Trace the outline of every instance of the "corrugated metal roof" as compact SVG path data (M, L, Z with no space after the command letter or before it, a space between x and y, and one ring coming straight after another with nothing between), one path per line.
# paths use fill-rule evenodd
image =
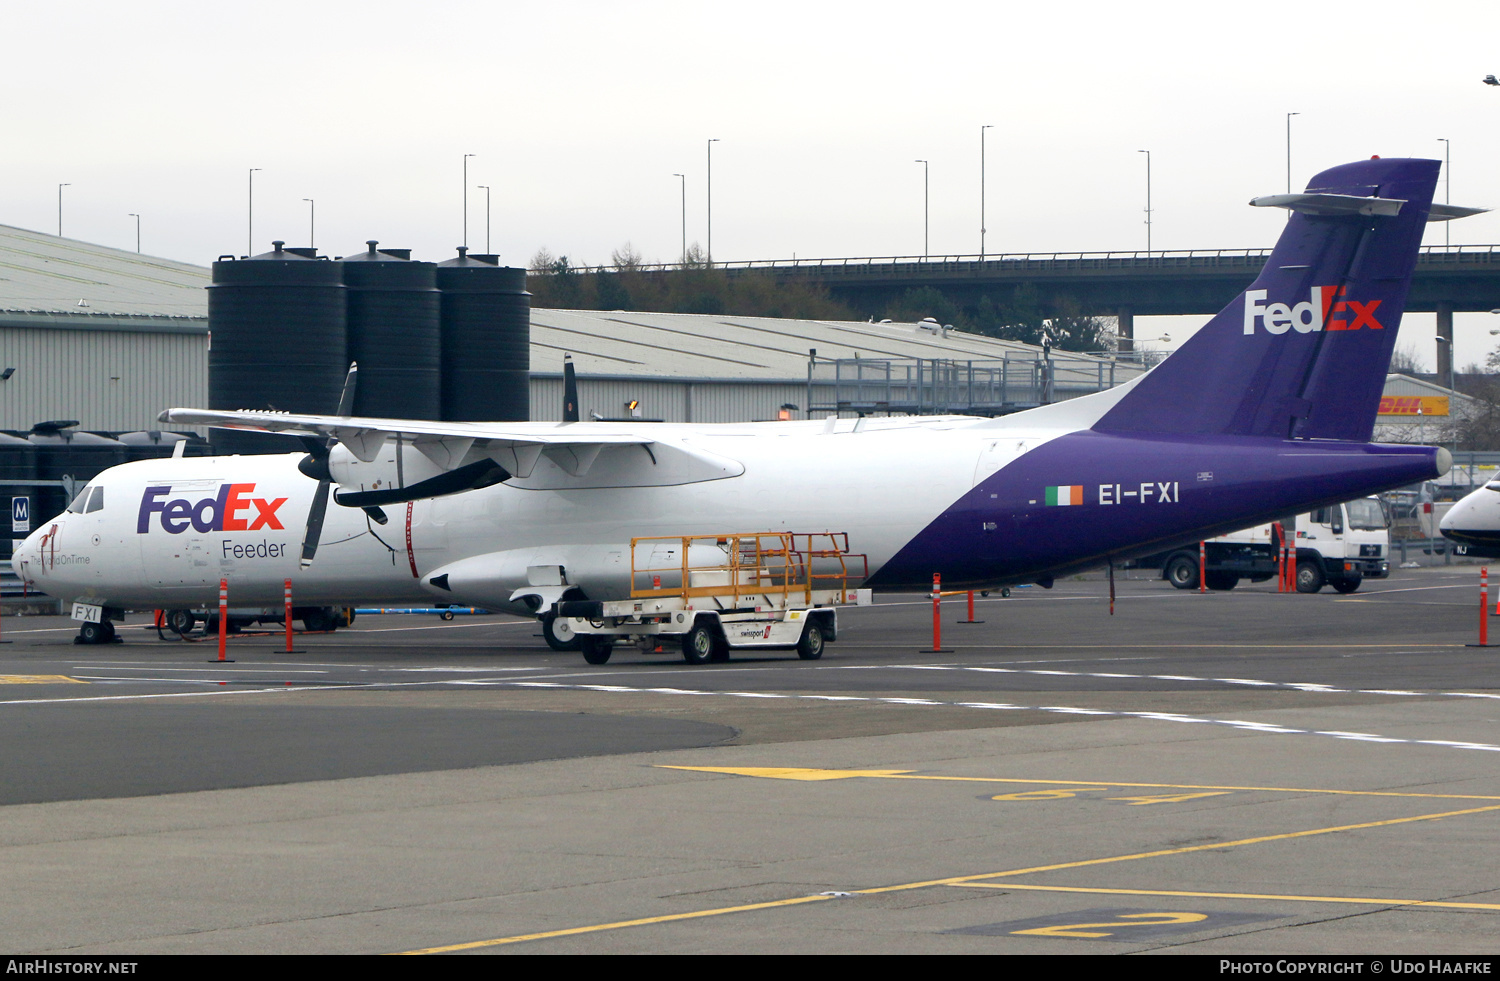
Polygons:
M940 359L984 361L1039 357L1037 347L951 330L939 335L910 324L813 321L732 316L605 311L532 309L531 366L539 375L560 374L564 353L572 353L580 373L597 376L687 378L709 380L805 380L809 348L816 348L819 359ZM0 224L0 325L107 330L206 330L208 268ZM1055 356L1077 362L1089 356L1057 351Z
M919 329L915 324L798 320L715 315L532 309L532 371L543 376L561 372L563 353L571 353L580 374L613 376L666 377L737 380L806 379L809 349L816 349L818 359L941 359L985 361L1039 357L1038 347L952 330L944 336ZM1091 357L1058 350L1054 355L1071 360Z
M103 319L138 318L192 318L206 327L208 268L0 224L0 312L6 323L35 322L34 326L73 327L72 318L101 318L100 327L108 329Z

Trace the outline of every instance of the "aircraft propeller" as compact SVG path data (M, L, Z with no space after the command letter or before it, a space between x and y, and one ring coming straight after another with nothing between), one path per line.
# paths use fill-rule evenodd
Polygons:
M309 454L298 463L298 470L308 477L318 480L318 484L308 516L300 563L302 569L309 568L317 551L325 516L332 478L329 468L329 455L337 441L332 438L322 440L308 436L301 439ZM352 415L357 377L357 362L351 362L339 401L337 416Z

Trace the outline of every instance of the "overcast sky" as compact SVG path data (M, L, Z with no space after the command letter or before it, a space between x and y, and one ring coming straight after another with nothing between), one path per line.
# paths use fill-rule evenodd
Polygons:
M900 2L627 2L516 3L258 2L254 6L164 2L39 4L4 0L7 96L1 104L0 223L57 232L60 182L65 236L132 249L139 212L144 252L200 264L246 251L248 170L255 166L254 252L276 239L307 244L310 198L315 199L317 247L340 256L372 239L442 261L464 240L463 155L468 159L468 245L486 249L485 184L492 188L489 249L522 266L542 246L579 264L603 262L628 241L648 260L674 261L682 246L681 174L686 175L688 242L706 243L706 140L713 144L713 252L716 260L922 254L924 165L929 160L931 253L977 253L980 245L980 126L987 131L987 253L1143 249L1147 150L1151 150L1154 249L1269 247L1283 225L1283 214L1245 207L1249 197L1286 189L1288 111L1294 187L1325 167L1373 155L1440 157L1451 138L1453 203L1500 206L1500 89L1480 82L1500 67L1500 5L1493 0L1422 6L1409 2L1109 3ZM1457 316L1459 364L1484 358L1500 316ZM1500 243L1500 213L1453 223L1453 243ZM1411 316L1401 342L1432 362L1431 316ZM1178 342L1197 321L1140 320L1140 336L1166 326Z

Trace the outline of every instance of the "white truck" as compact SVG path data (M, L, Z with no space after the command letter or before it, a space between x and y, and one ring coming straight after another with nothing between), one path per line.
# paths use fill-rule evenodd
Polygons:
M837 640L837 605L870 603L870 590L849 587L868 576L867 556L850 552L846 533L761 532L751 533L631 539L631 597L618 600L565 600L557 603L554 628L561 637L575 637L587 663L606 664L616 644L634 644L642 653L679 652L689 665L727 660L732 649L795 649L801 659L819 659L826 643Z
M1389 521L1379 499L1372 497L1357 499L1295 516L1295 528L1286 528L1287 534L1295 533L1297 592L1316 593L1326 584L1345 594L1355 592L1365 578L1385 578L1389 575L1390 549ZM1242 578L1259 583L1277 575L1279 542L1273 524L1264 524L1207 540L1203 543L1205 556L1203 580L1208 589L1231 590ZM1136 567L1161 567L1162 577L1181 590L1199 588L1199 547L1195 544L1135 561Z

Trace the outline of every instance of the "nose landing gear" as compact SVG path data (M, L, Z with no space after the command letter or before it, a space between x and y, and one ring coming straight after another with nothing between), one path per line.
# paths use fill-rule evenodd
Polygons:
M79 633L75 640L75 644L105 644L122 641L117 635L112 622L106 619L96 622L85 622L81 624Z

